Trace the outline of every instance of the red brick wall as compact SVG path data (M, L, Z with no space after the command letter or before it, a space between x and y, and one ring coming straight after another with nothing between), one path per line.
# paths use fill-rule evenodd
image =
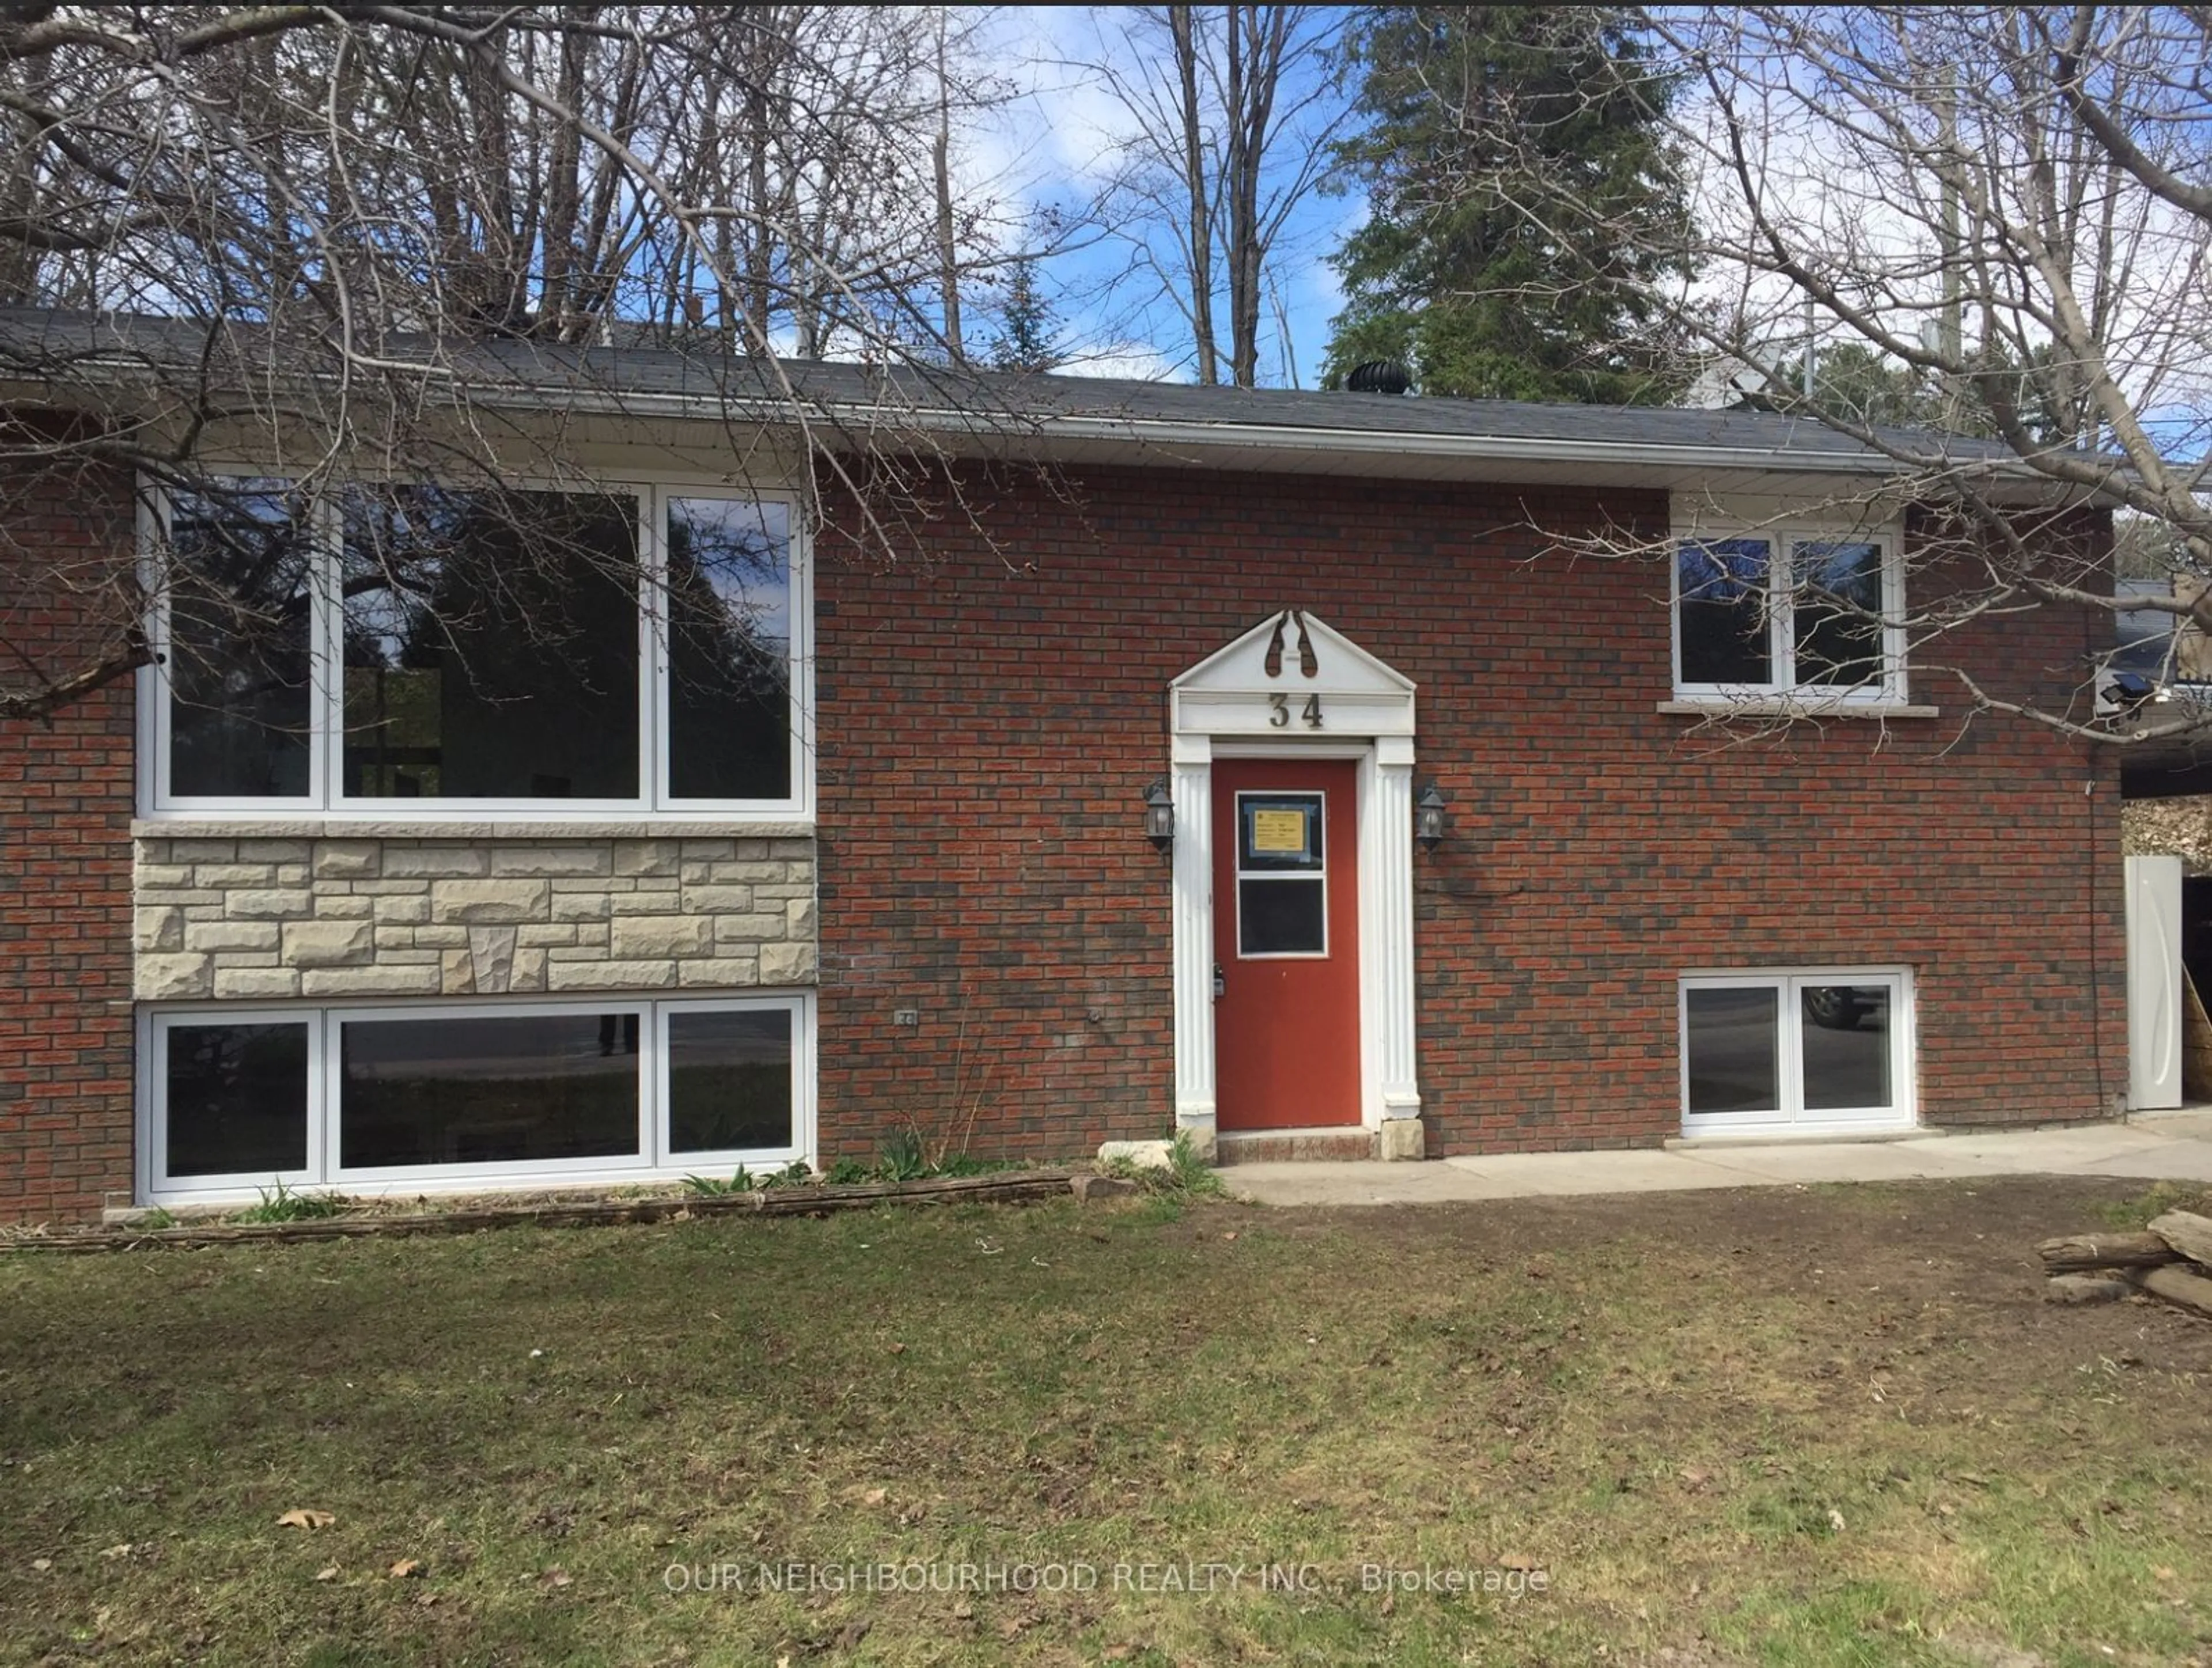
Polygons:
M1841 961L1915 968L1920 1108L1930 1123L2083 1119L2105 1113L2126 1082L2117 782L2075 746L2020 723L1963 722L1957 692L1923 677L1912 692L1943 719L1806 725L1735 745L1655 707L1671 693L1664 567L1546 557L1528 522L1571 529L1601 513L1663 527L1662 497L1102 470L1082 476L1079 506L1016 479L972 492L989 540L956 514L934 528L928 561L885 567L823 537L818 637L822 801L822 1124L830 1155L866 1155L901 1116L954 1133L973 1119L975 1151L1048 1157L1170 1130L1172 1102L1169 874L1139 834L1142 787L1167 774L1166 687L1173 676L1282 606L1308 608L1419 682L1419 767L1452 801L1450 840L1415 867L1421 1083L1431 1153L1652 1143L1679 1128L1676 976L1684 970ZM1960 657L2045 690L2070 686L2092 627L2054 611L1959 639Z
M127 681L72 701L48 719L0 719L0 1220L70 1219L95 1215L110 1198L128 1204L132 1184L131 850L129 831L133 802L133 700ZM10 484L0 567L0 688L20 691L28 682L17 655L27 655L51 676L76 668L95 629L85 597L98 593L114 559L129 559L131 511L125 482L76 479L47 487Z

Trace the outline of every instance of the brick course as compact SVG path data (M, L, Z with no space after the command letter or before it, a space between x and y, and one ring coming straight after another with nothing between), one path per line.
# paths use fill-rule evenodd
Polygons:
M130 826L133 798L134 710L128 680L74 701L51 719L0 722L0 1220L76 1218L98 1213L111 1193L127 1198L132 1182L131 927ZM102 640L86 598L99 594L115 562L131 560L131 508L125 482L72 480L12 492L6 546L0 549L0 638L57 676L76 670ZM20 663L0 670L9 688L24 687Z
M2126 1081L2117 777L2076 745L2022 723L1965 719L1954 685L1924 674L1911 692L1942 718L1794 724L1735 740L1657 707L1672 694L1664 567L1545 555L1549 531L1667 525L1663 495L1095 470L1051 490L1012 476L964 484L981 528L951 513L929 529L927 564L873 564L824 535L817 634L822 745L822 1126L830 1155L864 1155L901 1116L951 1132L973 1125L975 1151L1047 1157L1170 1130L1170 876L1139 833L1143 786L1167 774L1166 691L1170 679L1280 607L1307 608L1419 682L1419 767L1452 802L1450 839L1414 867L1420 1083L1431 1154L1653 1144L1680 1128L1675 980L1681 972L1834 962L1914 967L1922 1118L1948 1125L2092 1119L2109 1113ZM1957 633L1947 648L2007 685L2057 694L2077 679L2093 624L2057 610Z

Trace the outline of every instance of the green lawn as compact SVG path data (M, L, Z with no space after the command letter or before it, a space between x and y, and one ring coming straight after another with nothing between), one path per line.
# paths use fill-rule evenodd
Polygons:
M1565 1201L1337 1215L1213 1204L959 1209L88 1257L0 1256L0 1661L204 1663L1188 1663L2212 1664L2212 1327L2160 1307L2063 1309L2039 1303L2033 1240L2126 1214L2127 1189L2092 1182L2013 1182ZM1372 1591L1364 1566L1426 1572L1468 1592ZM865 1568L890 1562L892 1586L990 1583L989 1592L867 1591ZM763 1570L811 1566L813 1591L760 1592ZM294 1507L335 1514L320 1530L280 1526Z

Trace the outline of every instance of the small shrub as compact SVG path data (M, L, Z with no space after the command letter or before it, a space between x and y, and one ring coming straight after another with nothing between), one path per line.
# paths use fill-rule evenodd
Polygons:
M244 1224L273 1223L333 1217L344 1213L347 1203L336 1193L292 1192L280 1179L273 1190L259 1189L259 1203L235 1213L232 1220Z
M930 1173L931 1168L920 1131L911 1123L892 1131L879 1148L876 1174L884 1180L895 1182L917 1179Z
M855 1160L847 1158L836 1161L824 1174L825 1183L835 1186L849 1186L860 1184L871 1179L871 1172L868 1167Z
M1179 1130L1170 1146L1168 1170L1154 1173L1170 1177L1173 1190L1192 1196L1220 1196L1226 1191L1219 1173L1199 1156L1187 1132Z
M720 1197L811 1184L816 1177L805 1161L794 1161L785 1166L756 1174L742 1163L728 1180L689 1174L684 1179L684 1186L696 1196Z
M746 1167L741 1164L728 1180L689 1174L684 1179L684 1186L694 1194L704 1197L720 1197L750 1192L757 1184Z
M1200 1158L1187 1132L1179 1131L1169 1145L1167 1166L1140 1165L1126 1157L1116 1157L1102 1164L1100 1173L1133 1182L1149 1194L1184 1198L1221 1196L1226 1189L1218 1172Z

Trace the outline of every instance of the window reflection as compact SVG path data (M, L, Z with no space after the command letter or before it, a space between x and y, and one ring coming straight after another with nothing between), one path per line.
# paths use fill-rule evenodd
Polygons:
M780 502L678 498L669 503L666 555L669 649L670 792L678 798L782 798L791 792L790 618L790 510Z
M588 1012L540 1016L345 1022L341 1028L340 1145L343 1168L356 1168L635 1155L639 1150L640 1068L636 1055L602 1050L603 1016Z
M670 1150L676 1153L781 1149L793 1145L791 1013L787 1010L769 1010L679 1012L669 1017Z
M1692 989L1685 993L1688 1090L1687 1110L1693 1114L1778 1110L1781 1100L1778 1055L1780 1002L1778 991L1771 987Z
M1803 1102L1808 1109L1875 1108L1893 1106L1891 1025L1892 991L1887 985L1850 986L1808 985L1801 990Z
M170 511L167 663L170 702L169 791L176 795L231 798L301 797L309 792L312 594L314 551L307 516L285 482L241 480L173 496Z
M1772 680L1765 598L1771 549L1765 538L1735 538L1685 542L1677 547L1680 677L1685 683L1764 685Z
M307 1164L307 1026L300 1023L171 1024L165 1031L167 1174L173 1177L217 1175L272 1175L301 1171Z
M634 500L574 493L461 491L415 486L349 497L342 555L346 793L361 798L635 798L640 794L637 530Z
M1878 680L1881 671L1881 627L1878 617L1882 609L1882 549L1877 543L1802 543L1793 549L1794 579L1799 592L1794 609L1797 680L1802 683L1855 686Z

